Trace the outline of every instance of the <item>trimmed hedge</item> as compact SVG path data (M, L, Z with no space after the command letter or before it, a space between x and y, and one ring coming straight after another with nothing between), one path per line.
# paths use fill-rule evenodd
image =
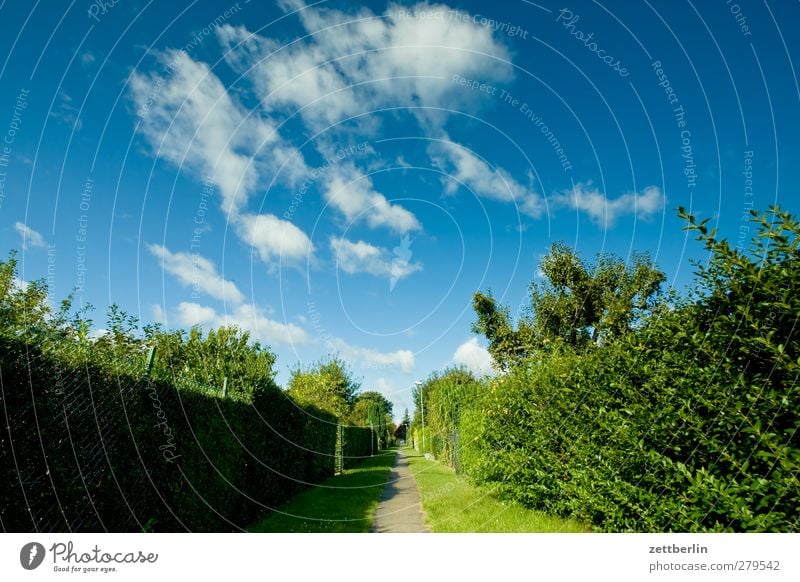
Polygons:
M322 411L298 405L273 384L249 397L219 397L206 390L176 389L175 384L165 379L148 380L142 374L122 373L88 362L82 365L43 352L18 338L0 336L0 374L2 405L9 427L0 434L0 472L4 485L0 491L0 521L5 531L223 531L244 528L267 509L275 507L307 485L319 482L333 474L336 418Z
M733 249L687 215L689 229L698 231L710 255L707 264L699 269L697 289L686 297L661 306L624 337L583 350L557 344L530 357L503 375L488 381L475 397L452 400L453 391L433 390L426 396L426 419L436 417L435 411L460 409L462 463L467 476L479 483L487 483L502 496L550 514L577 518L602 531L673 531L800 532L800 447L798 437L800 427L800 223L775 208L767 215L753 217L760 226L747 253Z
M343 461L345 469L350 468L362 461L373 454L379 452L379 444L376 432L370 428L354 426L343 426Z

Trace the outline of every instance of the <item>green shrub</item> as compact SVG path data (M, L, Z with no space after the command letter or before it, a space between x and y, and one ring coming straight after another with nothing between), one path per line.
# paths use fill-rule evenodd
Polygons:
M46 288L40 282L22 286L15 282L15 257L0 265L0 404L5 413L7 428L0 432L0 521L5 531L228 531L247 527L256 517L281 503L302 488L333 475L337 418L312 406L300 406L274 383L274 355L237 329L223 327L204 336L197 330L167 333L157 327L147 328L144 338L136 335L137 322L116 308L110 309L108 333L96 340L91 337L91 322L81 312L70 317L68 299L55 314L48 306ZM156 346L156 355L150 375L145 371L148 347ZM228 393L222 393L226 377Z
M775 209L768 215L754 217L759 229L748 252L733 249L687 215L690 229L698 231L710 254L708 265L699 269L697 287L688 297L663 304L624 337L580 352L564 346L539 352L488 384L461 417L463 460L468 476L479 482L491 482L503 495L552 514L575 517L606 531L797 531L800 506L798 427L798 316L800 312L800 227L790 215Z

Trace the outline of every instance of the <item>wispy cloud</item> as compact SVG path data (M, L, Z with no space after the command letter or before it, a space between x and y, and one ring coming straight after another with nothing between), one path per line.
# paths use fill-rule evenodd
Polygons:
M226 50L226 59L238 71L251 77L263 102L270 110L299 111L306 123L316 129L324 129L362 112L401 103L421 105L411 113L426 123L433 123L438 113L436 107L456 107L471 100L472 95L449 81L455 75L498 82L511 79L513 75L508 49L494 38L490 28L474 23L470 17L458 18L446 16L461 13L446 5L421 3L411 6L390 5L384 14L376 14L364 7L345 12L325 7L307 6L304 1L281 2L285 10L298 10L296 15L308 36L290 44L251 33L243 27L222 26L217 33ZM419 18L408 17L413 12L435 15L439 17Z
M410 258L405 260L391 253L386 249L381 248L360 240L355 242L339 237L331 237L330 246L336 259L338 268L349 274L366 273L379 277L390 279L395 283L399 280L421 270L423 266L417 262L410 262Z
M434 164L447 173L446 191L451 193L456 191L462 184L481 197L502 202L509 202L515 204L523 214L536 218L541 216L545 208L543 198L533 189L532 185L525 186L516 181L509 172L502 168L492 168L486 161L464 146L451 141L447 138L436 142L429 148ZM533 176L529 174L529 182L533 183Z
M327 177L324 192L325 199L335 208L339 210L349 222L363 220L372 228L387 228L395 232L402 233L421 229L421 225L415 215L400 205L391 203L386 196L375 190L371 179L359 170L351 162L333 167Z
M247 304L239 305L230 311L221 313L209 306L191 302L181 302L177 309L177 320L182 326L197 326L214 328L224 326L236 326L249 332L253 338L267 344L296 345L308 342L308 335L305 330L294 324L276 321L270 318L260 309L255 306Z
M412 373L416 365L414 353L410 350L398 350L390 352L383 352L369 348L354 346L340 338L331 338L327 343L344 358L359 367L358 362L380 368L398 368L404 373L408 374Z
M308 171L303 156L281 136L272 122L243 108L206 64L194 60L181 51L169 50L157 55L163 73L134 73L130 83L130 95L140 116L138 130L146 138L156 155L193 174L199 180L210 180L220 191L222 210L242 240L256 248L262 260L271 265L273 260L281 258L294 259L313 250L307 236L297 227L269 213L254 215L246 211L248 199L268 175L273 182L294 186Z
M147 247L151 254L159 259L165 271L173 275L183 284L202 291L213 298L238 304L243 302L245 297L235 284L221 276L212 262L200 255L181 252L171 252L166 247L150 243Z
M27 250L33 248L44 248L46 244L44 237L37 231L28 226L24 223L20 222L16 222L14 227L17 233L21 236L22 240L23 249Z
M665 197L660 188L653 186L648 186L639 193L633 192L624 194L612 199L606 196L590 183L577 183L573 189L563 191L554 195L552 200L555 206L568 207L587 214L593 222L604 227L612 227L621 216L632 215L638 219L648 220L665 207Z

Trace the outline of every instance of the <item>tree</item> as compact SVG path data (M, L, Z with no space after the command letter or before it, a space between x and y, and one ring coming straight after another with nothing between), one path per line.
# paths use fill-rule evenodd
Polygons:
M375 391L366 391L357 395L351 412L349 418L351 424L373 428L381 441L385 444L393 433L388 428L392 421L392 413L393 407L392 403L381 394Z
M544 277L542 282L532 282L530 286L530 304L515 328L507 307L498 305L491 294L475 293L472 304L479 320L473 324L473 331L484 335L489 341L489 350L498 368L506 370L538 350L561 344L580 349L619 338L630 330L653 306L665 277L645 253L634 254L628 264L613 255L600 255L594 264L585 263L574 250L561 243L555 243L541 262L540 268Z
M321 360L306 369L299 367L292 370L287 391L291 397L300 403L314 405L321 409L331 413L342 419L346 418L351 411L357 393L361 384L355 380L344 362L335 356L327 361Z

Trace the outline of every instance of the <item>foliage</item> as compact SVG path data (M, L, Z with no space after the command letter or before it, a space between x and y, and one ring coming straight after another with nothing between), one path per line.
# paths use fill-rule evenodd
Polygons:
M379 453L380 449L380 445L377 432L367 427L363 427L348 425L341 428L343 435L342 451L344 468L347 469L355 466L367 458Z
M411 421L408 409L405 409L401 422L396 428L393 434L396 439L404 441L408 438L409 430L410 424L411 426Z
M525 507L518 503L498 500L490 488L475 486L456 474L453 469L439 463L427 460L411 449L405 449L404 453L408 459L409 466L419 489L427 527L435 533L579 533L587 531L588 527L576 521L551 516Z
M527 312L514 328L507 308L497 305L491 294L475 293L472 304L478 317L472 331L485 335L489 341L489 350L498 368L504 370L542 350L562 342L577 349L608 342L625 335L637 321L652 308L665 276L644 253L635 254L628 264L611 255L600 255L594 265L585 263L573 250L562 243L555 243L539 265L545 280L530 284L531 302Z
M374 391L366 391L360 393L356 396L352 410L349 415L349 422L353 425L372 428L376 431L381 447L387 447L394 432L389 430L392 417L392 403L381 394Z
M205 338L197 328L187 334L150 327L139 337L136 320L112 305L105 335L94 334L85 309L71 314L69 298L55 311L49 306L43 281L22 285L17 281L14 255L0 265L0 403L7 414L7 427L0 435L0 475L6 485L0 491L0 522L7 531L215 531L240 529L305 486L322 481L333 474L336 418L316 408L298 405L274 384L273 354L233 327L212 331ZM151 376L146 375L146 358L150 345L158 348ZM229 395L222 397L221 379L228 377Z
M425 406L425 435L426 441L425 452L431 453L442 462L453 467L458 467L458 433L462 409L476 399L481 385L466 368L452 367L440 372L435 372L419 386L415 388L414 394L419 407ZM421 431L421 414L419 427Z
M384 488L396 455L395 451L385 451L358 463L352 468L316 486L299 493L276 511L254 524L248 531L263 533L271 532L284 533L365 533L369 531L376 506L380 495Z
M311 404L334 415L343 420L349 413L353 404L360 385L353 377L345 362L335 356L326 360L321 360L304 369L299 366L292 370L287 391L297 402Z
M753 216L755 234L749 249L735 249L681 209L680 214L710 253L706 263L698 267L696 287L686 296L666 298L626 323L611 341L601 341L588 350L578 343L562 341L508 366L508 372L489 380L461 412L462 462L469 477L530 508L591 523L595 529L610 531L798 531L800 510L800 450L797 439L800 408L798 326L800 311L800 226L790 214L773 207L767 214ZM433 412L432 402L426 399L426 425Z

